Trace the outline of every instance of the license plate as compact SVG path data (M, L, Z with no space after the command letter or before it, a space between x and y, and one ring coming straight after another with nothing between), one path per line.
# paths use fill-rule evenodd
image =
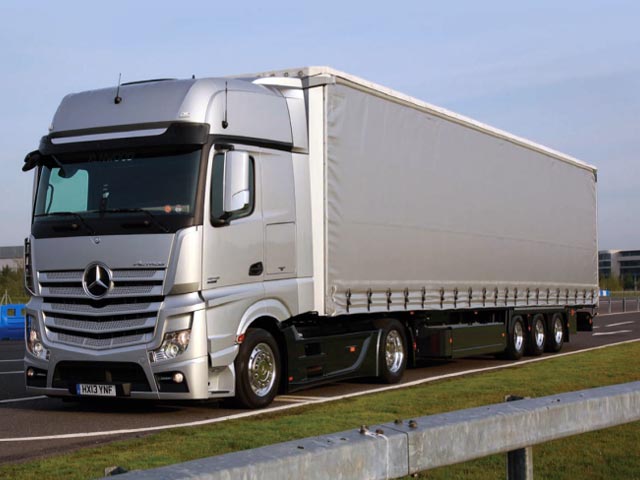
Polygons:
M84 396L116 396L116 389L115 385L91 384L76 384L76 394Z

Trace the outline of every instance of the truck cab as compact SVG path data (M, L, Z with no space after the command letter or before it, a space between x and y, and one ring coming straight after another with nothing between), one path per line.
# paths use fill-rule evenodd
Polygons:
M307 122L300 80L189 79L148 81L68 95L58 108L48 135L42 138L39 149L27 156L23 170L35 170L32 231L25 243L26 283L32 297L27 307L26 385L29 391L53 396L99 395L154 399L200 399L237 396L236 367L247 370L240 401L247 406L262 406L272 400L282 379L272 365L279 360L280 322L310 308L313 295L309 248L304 241L310 234L309 218L299 215L308 207ZM244 341L254 342L240 365L235 361Z

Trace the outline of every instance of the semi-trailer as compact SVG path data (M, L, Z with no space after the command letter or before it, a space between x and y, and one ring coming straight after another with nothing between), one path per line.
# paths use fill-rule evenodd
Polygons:
M53 396L103 396L157 399L199 399L235 397L241 405L254 408L268 405L278 393L355 377L374 377L391 384L422 359L502 354L512 359L560 350L582 324L588 325L598 298L596 208L596 169L569 156L362 79L325 67L309 67L219 78L148 80L65 96L37 150L26 156L23 171L35 170L31 234L25 241L25 283L32 297L27 306L25 377L28 392Z

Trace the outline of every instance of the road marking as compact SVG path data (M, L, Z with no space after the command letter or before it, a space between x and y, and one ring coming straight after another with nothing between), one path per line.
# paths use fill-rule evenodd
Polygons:
M306 401L315 402L324 400L329 397L308 396L300 395L281 395L275 398L277 400L292 401Z
M0 359L0 363L18 362L21 362L25 359L21 358L19 359L1 360Z
M306 403L309 401L301 398L283 398L283 396L279 396L274 399L274 401L279 401L287 403ZM314 402L309 402L312 403Z
M626 333L630 333L633 331L629 330L619 330L621 331L605 332L594 333L593 336L602 336L620 334Z
M25 372L21 370L22 371L16 371L4 372L0 372L0 375L17 374L21 374Z
M635 310L633 311L622 312L612 313L599 313L597 316L597 318L612 316L617 315L627 315L640 313L640 310Z
M630 324L636 323L633 321L627 321L625 322L620 322L612 324L606 325L604 326L608 328L609 327L620 326Z
M0 400L0 404L11 403L19 402L28 401L47 398L44 394L43 396L25 397L10 399Z
M445 379L508 368L512 368L528 364L587 352L640 341L640 339L633 339L586 349L534 358L507 364L452 373L405 383L392 385L333 397L326 397L321 400L304 403L293 403L255 411L256 410L216 418L184 423L139 428L92 432L86 432L30 437L0 438L0 443L65 439L99 437L158 431L179 428L207 425L226 421L246 418L286 411L311 404L321 404L360 396L406 388Z

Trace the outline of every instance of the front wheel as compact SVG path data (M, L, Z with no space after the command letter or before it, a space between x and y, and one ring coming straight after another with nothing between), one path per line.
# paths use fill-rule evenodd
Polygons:
M273 336L264 329L249 329L242 344L235 362L236 380L236 401L246 408L261 408L270 404L276 396L280 379L281 368L279 350Z
M390 320L382 329L382 335L379 361L380 365L380 373L379 378L385 383L391 384L399 382L403 375L406 368L407 360L407 349L404 328L400 322L396 320Z

